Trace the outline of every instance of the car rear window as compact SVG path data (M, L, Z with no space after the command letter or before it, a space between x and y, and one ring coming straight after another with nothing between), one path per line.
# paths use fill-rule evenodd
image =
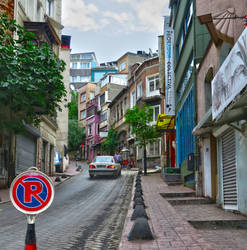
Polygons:
M110 157L104 156L98 156L95 158L95 162L102 162L113 163L114 161L113 157L108 156Z

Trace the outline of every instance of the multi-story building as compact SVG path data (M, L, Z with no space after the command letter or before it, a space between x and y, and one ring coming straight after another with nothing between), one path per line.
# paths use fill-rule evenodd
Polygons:
M101 67L96 67L91 69L91 81L94 82L98 82L108 73L115 73L117 72L117 68L116 67L104 66L99 66Z
M246 136L246 62L246 47L247 31L245 27L244 19L240 18L246 15L247 2L242 0L234 1L223 1L221 0L211 1L206 4L205 1L199 0L196 3L197 15L200 21L208 30L211 40L200 64L198 68L197 83L197 110L198 114L197 119L197 124L194 129L194 133L198 136L199 146L199 152L201 156L201 160L200 169L202 173L202 194L216 200L219 205L225 209L236 210L247 215L246 177L247 177L246 160L247 153L246 148L247 143Z
M101 82L99 82L100 86L100 90L99 101L100 106L99 106L101 114L100 113L100 118L99 131L101 142L105 140L107 136L107 133L109 129L110 110L108 107L109 105L112 101L119 93L123 88L127 86L127 80L128 74L124 73L107 73L101 80Z
M119 92L109 105L108 108L110 109L109 124L117 131L118 137L118 146L117 150L120 151L124 148L127 148L128 144L127 143L127 138L129 127L125 122L125 115L126 111L129 107L129 102L128 87L126 86Z
M56 149L55 147L56 152L59 152L60 156L63 157L62 166L62 171L64 171L68 165L69 164L69 160L67 152L68 142L68 104L70 101L70 95L68 94L66 101L65 100L61 103L60 107L61 111L57 110L57 121L58 127L56 133ZM61 40L60 58L66 63L66 68L63 73L63 80L67 93L71 93L70 92L70 51L71 51L70 47L70 43L71 37L69 36L62 35Z
M83 53L79 53L71 54L70 63L70 77L71 77L70 81L73 85L75 89L78 89L84 85L85 83L92 82L92 76L91 69L96 67L99 65L98 64L95 53L93 52L87 52Z
M195 185L195 163L199 161L195 161L196 147L195 136L191 133L196 123L196 75L197 67L201 60L210 40L209 34L206 28L200 24L196 16L195 0L187 1L182 1L170 0L171 16L170 25L174 31L174 65L175 85L174 83L175 101L176 127L176 164L181 170L181 175L185 183Z
M91 162L92 162L94 157L100 152L99 128L100 116L98 107L99 95L96 95L94 98L86 103L86 153L86 159L87 159Z
M127 52L117 60L117 62L118 72L123 73L128 73L129 71L129 69L134 63L139 62L141 63L142 62L147 58L149 57L149 55L143 51L137 51L137 53L136 54L131 52Z
M87 117L87 102L89 102L94 99L95 95L95 93L96 83L91 83L91 82L89 83L85 83L84 86L79 88L78 91L78 120L81 124L83 129L86 131ZM86 152L86 148L85 146L80 150L82 150L81 154L84 160L85 159L86 159L87 154ZM82 144L84 145L87 143L83 139Z
M30 166L37 166L42 171L48 174L51 174L55 171L54 166L54 150L56 146L56 132L58 125L55 117L52 118L48 116L41 116L41 122L38 129L37 129L28 124L29 130L29 134L18 134L16 140L16 174L17 174L25 170ZM29 1L21 0L16 2L15 11L16 9L15 18L17 23L24 26L29 31L34 33L36 41L40 46L44 41L50 46L55 53L59 56L61 40L60 41L61 34L61 30L63 27L61 24L61 0L45 1Z
M144 105L150 105L153 109L153 119L152 123L155 124L159 114L163 111L164 103L164 98L160 94L159 69L159 58L156 56L147 59L140 64L133 65L130 71L130 77L128 82L129 92L129 101L130 99L129 107L131 108L135 105L141 107ZM160 158L161 154L161 142L160 138L153 143L147 145L147 167L153 167L161 164ZM140 167L142 165L143 153L142 149L138 146L134 149L135 146L133 142L135 137L129 133L129 137L128 140L129 144L128 146L136 152L136 157L137 163Z

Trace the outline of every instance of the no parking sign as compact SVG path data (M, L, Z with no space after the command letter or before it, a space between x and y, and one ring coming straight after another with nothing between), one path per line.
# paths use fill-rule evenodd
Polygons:
M36 170L29 170L24 172L16 177L13 181L10 188L10 197L12 202L16 209L26 214L38 214L42 212L48 208L51 204L54 198L54 189L53 184L51 180L48 176L41 172Z

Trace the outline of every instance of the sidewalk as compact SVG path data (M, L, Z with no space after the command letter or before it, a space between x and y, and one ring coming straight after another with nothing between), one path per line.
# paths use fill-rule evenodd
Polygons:
M209 242L204 239L197 230L193 227L181 216L175 210L159 193L180 192L191 192L191 189L181 186L168 186L161 177L160 173L155 173L142 176L142 182L143 196L146 207L147 205L146 211L149 218L148 222L155 239L151 240L128 241L127 237L134 223L130 218L133 212L133 201L131 201L125 223L119 250L177 250L187 249L191 250L202 249L214 249ZM133 189L132 198L134 194L134 185Z
M80 172L81 171L76 171L77 167L72 165L69 165L66 169L64 173L56 173L55 176L50 176L50 177L53 182L54 186L56 186L70 178L75 175L79 174ZM10 201L9 192L9 188L5 188L7 189L0 189L0 204L3 203L8 202ZM59 176L61 181L60 182L56 182L55 179ZM66 178L62 178L63 175L67 177ZM78 165L80 165L79 162Z

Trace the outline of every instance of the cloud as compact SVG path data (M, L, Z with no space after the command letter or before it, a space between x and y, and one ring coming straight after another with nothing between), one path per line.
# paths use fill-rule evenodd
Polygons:
M95 21L95 16L99 11L96 5L91 3L92 4L87 4L82 0L72 0L74 1L67 0L63 0L62 4L62 16L63 20L62 21L63 25L80 29L82 31L96 30L99 29L99 23Z
M105 17L111 18L118 22L122 24L127 22L129 20L130 16L125 12L119 13L108 11L107 10L104 14Z
M144 31L151 31L156 32L159 31L160 33L163 26L163 16L168 14L168 0L157 0L153 1L147 0L143 0L141 1L133 1L133 7L136 13L138 19L139 25L139 29L141 29Z
M116 33L123 33L136 32L140 31L143 32L161 33L163 25L163 16L168 14L168 5L169 0L110 0L108 5L103 4L100 0L89 0L91 1L83 0L63 0L63 26L68 27L77 28L81 31L97 31L102 29L107 26L111 29L115 29Z

